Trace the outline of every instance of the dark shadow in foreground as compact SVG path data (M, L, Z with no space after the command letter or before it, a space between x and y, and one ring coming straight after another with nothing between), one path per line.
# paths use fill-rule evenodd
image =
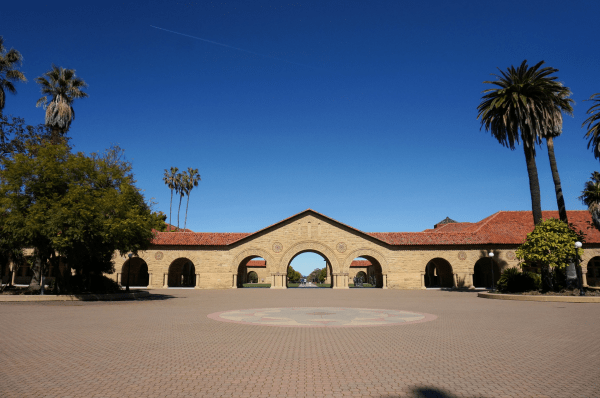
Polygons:
M429 387L417 387L419 388L414 388L409 396L415 398L457 398L455 395L443 390L437 388ZM385 398L392 398L397 397L394 395L386 395Z

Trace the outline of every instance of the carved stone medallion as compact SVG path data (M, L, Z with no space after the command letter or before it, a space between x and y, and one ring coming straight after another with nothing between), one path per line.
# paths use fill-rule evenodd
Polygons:
M164 256L162 252L160 251L159 251L155 253L155 259L158 260L162 260Z
M463 251L459 251L461 252L458 252L458 259L461 260L465 260L467 258L467 254Z
M279 242L275 242L272 247L272 250L276 253L280 253L282 251L283 247L283 245Z
M508 251L506 255L507 259L512 260L516 259L514 258L516 257L514 252L512 251Z
M336 247L337 251L341 253L344 253L346 251L347 247L345 243L343 242L339 242Z

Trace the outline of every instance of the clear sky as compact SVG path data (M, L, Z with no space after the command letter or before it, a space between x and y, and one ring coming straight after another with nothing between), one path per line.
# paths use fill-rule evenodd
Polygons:
M133 163L139 187L158 203L154 209L169 213L169 191L162 181L163 170L172 166L198 168L203 180L190 196L188 229L211 232L252 232L309 208L367 232L418 231L428 228L448 216L458 221L477 221L499 210L531 210L530 195L522 146L510 152L479 127L476 109L491 73L527 59L532 65L541 60L560 70L558 78L574 92L575 116L565 118L563 135L555 140L556 155L568 209L584 209L577 197L592 171L599 169L580 128L591 102L583 102L600 89L600 48L597 24L600 1L513 1L313 1L309 2L253 1L65 1L58 2L26 1L3 3L0 30L6 46L18 49L24 57L23 70L30 82L18 85L18 95L8 97L5 113L22 116L31 124L43 123L43 110L34 106L40 91L34 80L54 64L73 69L89 84L89 98L75 101L76 118L70 130L75 151L98 152L118 143ZM545 147L537 152L543 209L557 208Z

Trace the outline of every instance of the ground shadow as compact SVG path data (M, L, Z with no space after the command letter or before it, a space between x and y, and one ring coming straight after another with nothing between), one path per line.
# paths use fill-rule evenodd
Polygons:
M457 398L455 395L443 390L437 388L429 387L420 387L418 388L414 388L411 392L409 396L415 398ZM400 396L392 395L386 395L385 398L394 398Z

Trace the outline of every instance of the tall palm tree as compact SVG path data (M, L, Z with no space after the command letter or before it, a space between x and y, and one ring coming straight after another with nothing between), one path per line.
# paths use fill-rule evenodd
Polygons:
M75 117L75 113L72 105L75 99L89 97L82 89L88 87L87 83L75 75L75 70L58 67L52 64L52 69L36 79L36 81L41 87L41 92L43 96L38 100L36 106L38 107L42 106L46 111L45 118L45 124L51 128L54 141L65 135L69 129L71 124Z
M176 191L180 196L178 211L177 225L177 229L179 229L179 221L180 209L183 196L186 194L187 179L187 175L184 171L183 173L178 173L176 176L175 185L175 189Z
M600 230L600 173L596 171L592 173L590 180L585 183L584 188L582 194L579 198L582 202L582 203L588 207L588 210L592 216L593 223L596 228Z
M171 216L172 210L172 206L173 190L175 189L176 185L176 180L178 169L177 167L171 167L169 172L166 168L164 171L163 181L168 187L171 191L170 207L169 218L169 222L172 226L172 220Z
M560 220L568 224L568 220L564 198L563 194L555 156L554 145L553 139L562 133L562 113L572 116L573 112L572 104L575 102L568 97L572 94L569 88L565 87L560 82L553 82L557 84L554 89L554 97L552 101L554 104L554 129L545 131L543 135L546 140L550 164L553 180L555 187L555 191Z
M481 119L481 127L490 132L499 143L513 150L522 141L525 155L529 181L534 225L540 223L542 219L541 199L537 168L535 160L535 144L541 144L541 138L546 131L555 131L558 121L554 103L558 82L550 75L558 70L548 67L540 68L544 61L538 63L530 68L525 59L518 68L511 66L505 71L500 70L501 76L497 75L495 81L484 81L498 87L485 90L481 102L478 107L478 120Z
M5 98L6 94L5 90L13 94L17 93L16 89L13 83L16 82L26 82L27 80L22 72L17 69L22 63L22 55L17 50L13 49L7 50L4 46L4 40L2 36L0 36L0 115L5 107Z
M600 159L600 93L594 93L588 100L596 102L590 107L586 113L590 115L587 119L583 122L582 127L587 124L587 132L585 136L587 138L589 138L588 149L593 145L593 151L595 158Z
M191 192L193 188L198 186L199 181L202 181L199 172L198 174L198 169L193 169L188 166L188 171L186 183L187 183L186 188L187 200L186 207L186 211L184 225L185 230L187 223L187 217L189 202L189 197Z

